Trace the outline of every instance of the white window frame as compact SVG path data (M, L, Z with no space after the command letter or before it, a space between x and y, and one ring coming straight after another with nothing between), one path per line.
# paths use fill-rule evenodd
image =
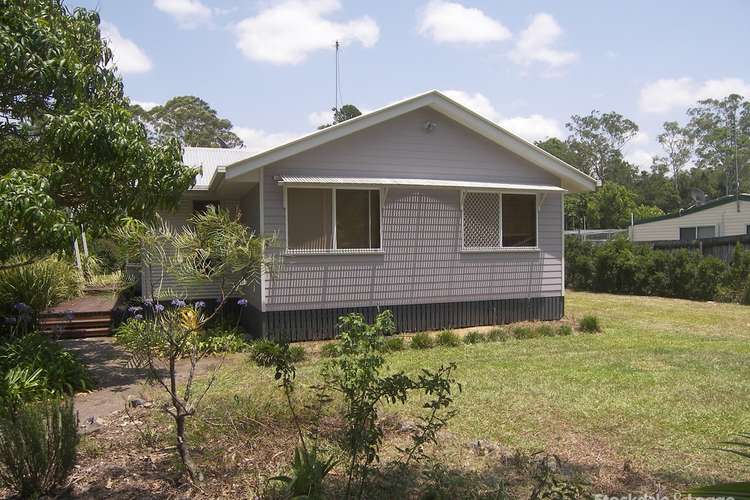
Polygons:
M460 234L461 242L461 252L468 253L511 252L537 252L540 250L539 245L539 222L541 206L546 198L546 193L541 193L530 191L513 191L479 190L473 189L471 190L461 190L460 194L461 218L461 230ZM465 195L469 193L494 193L498 195L499 239L499 246L495 247L468 247L464 246L465 240L464 236L465 228L464 229L465 219L464 207ZM503 246L503 210L502 197L504 193L507 194L518 194L531 195L535 196L535 204L536 208L535 221L535 246L515 246L509 247Z
M683 229L695 229L696 238L689 241L697 241L702 238L698 238L698 228L703 227L714 227L714 237L719 237L718 224L694 224L696 225L682 226L678 226L678 241L685 241L680 238L680 234Z
M383 237L384 233L383 228L383 209L387 188L382 188L367 186L346 186L334 187L322 185L286 186L283 186L283 202L285 225L285 254L290 255L343 255L384 254ZM332 248L328 249L290 249L288 244L289 240L289 230L287 204L289 188L294 189L320 189L332 191L331 215L332 227L331 231L332 237ZM380 245L378 248L349 249L337 249L336 214L336 193L337 189L346 190L355 190L378 191L379 195ZM371 224L371 217L367 223Z

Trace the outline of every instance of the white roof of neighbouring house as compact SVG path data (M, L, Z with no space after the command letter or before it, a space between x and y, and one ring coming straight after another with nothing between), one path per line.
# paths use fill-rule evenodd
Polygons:
M560 178L564 189L573 192L594 191L597 182L591 177L531 143L508 131L492 121L467 108L436 90L432 90L384 107L271 148L253 153L246 150L224 150L216 149L216 151L232 151L239 156L234 162L220 163L229 157L218 157L212 162L213 166L209 172L208 162L202 165L204 171L193 189L205 189L248 173L270 164L357 132L423 107L429 107L447 116L460 124ZM190 148L195 149L211 150L214 148Z
M258 152L242 148L221 148L199 147L186 147L183 148L183 163L191 167L196 167L202 170L196 177L196 182L193 189L199 189L208 187L218 167L224 167L228 165L249 158Z

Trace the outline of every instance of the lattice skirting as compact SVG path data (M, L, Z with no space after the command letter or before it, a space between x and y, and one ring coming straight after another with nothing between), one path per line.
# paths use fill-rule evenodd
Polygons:
M250 308L244 322L255 336L261 336L280 341L297 341L329 339L335 337L337 320L342 315L354 312L362 313L369 323L379 312L388 309L393 312L399 332L409 332L501 324L533 320L559 320L564 314L564 296L531 298L425 304L363 307L285 311L269 311L262 313L256 309Z

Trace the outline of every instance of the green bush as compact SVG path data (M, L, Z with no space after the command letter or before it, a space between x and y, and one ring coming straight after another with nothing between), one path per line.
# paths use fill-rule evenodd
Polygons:
M444 330L439 332L435 340L436 345L446 347L455 347L461 345L461 339L454 331L450 330Z
M416 349L428 349L434 347L434 340L429 334L424 332L420 332L411 337L411 348Z
M268 339L260 339L251 343L249 351L250 357L258 366L271 366L275 365L277 360L283 353L283 349L282 345Z
M293 363L298 363L304 361L306 358L306 353L305 349L301 346L297 345L289 345L288 351L289 361Z
M625 238L620 238L601 244L594 244L571 236L566 239L565 265L566 283L573 289L600 292L672 297L699 300L715 300L743 302L748 278L750 274L750 251L744 249L738 244L731 260L728 264L714 257L704 257L698 250L654 250L648 245L632 243Z
M66 351L58 344L41 333L33 333L0 345L0 373L4 376L3 391L9 391L11 387L28 386L28 390L19 395L22 400L29 401L39 399L49 395L72 395L92 388L93 384L85 368L72 353ZM36 383L30 384L28 378L35 374ZM18 370L26 371L21 374Z
M550 337L555 336L556 333L554 328L550 325L546 324L544 324L537 327L537 332L539 336L546 337Z
M61 485L75 464L76 448L79 440L77 432L78 422L72 399L67 398L61 401L56 399L20 404L11 409L5 407L0 414L0 484L17 492L21 498L35 498L51 492L56 487Z
M339 351L337 342L330 342L323 345L320 349L320 354L322 357L331 358L339 356L340 352ZM391 339L387 339L386 342L389 340Z
M66 261L54 257L50 257L34 263L0 271L0 307L5 314L10 313L14 304L23 303L31 307L36 314L67 299L78 296L82 293L83 283L82 276L74 266Z
M539 335L538 331L529 327L519 327L521 326L513 328L512 333L515 339L529 339L538 337Z
M584 332L591 333L601 332L601 327L599 321L597 317L593 315L586 315L579 321L579 329Z
M569 336L573 334L573 329L570 325L564 324L565 325L561 325L558 329L558 335L563 336Z
M404 337L387 337L384 341L385 350L389 352L402 351L405 347Z
M487 341L486 338L481 332L471 330L465 335L463 339L464 343L471 345Z
M210 328L200 334L200 348L209 354L245 352L251 347L245 339L245 335L239 329L233 328L225 328L217 327L215 328Z
M511 338L510 332L507 329L499 327L495 327L488 332L487 336L487 340L491 342L502 342L506 341Z

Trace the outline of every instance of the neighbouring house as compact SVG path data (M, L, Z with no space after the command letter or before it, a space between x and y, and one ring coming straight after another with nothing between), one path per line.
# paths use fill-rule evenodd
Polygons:
M563 315L564 299L563 194L595 190L594 179L439 93L432 90L261 152L205 148L185 148L185 162L202 168L202 172L175 211L165 217L175 225L182 225L192 212L211 204L241 212L241 220L259 234L276 234L278 245L268 251L280 257L280 263L274 271L264 273L261 285L249 295L246 323L256 334L286 340L331 338L339 315L357 310L370 320L379 310L392 309L400 332L507 323L522 320L555 320ZM191 299L216 297L216 291L209 286L185 286L182 292ZM170 282L172 289L180 290L180 283Z
M670 214L664 215L635 222L631 228L631 240L637 242L668 241L680 241L687 242L709 238L745 235L750 234L750 194L741 194L740 196L730 195L722 197Z

